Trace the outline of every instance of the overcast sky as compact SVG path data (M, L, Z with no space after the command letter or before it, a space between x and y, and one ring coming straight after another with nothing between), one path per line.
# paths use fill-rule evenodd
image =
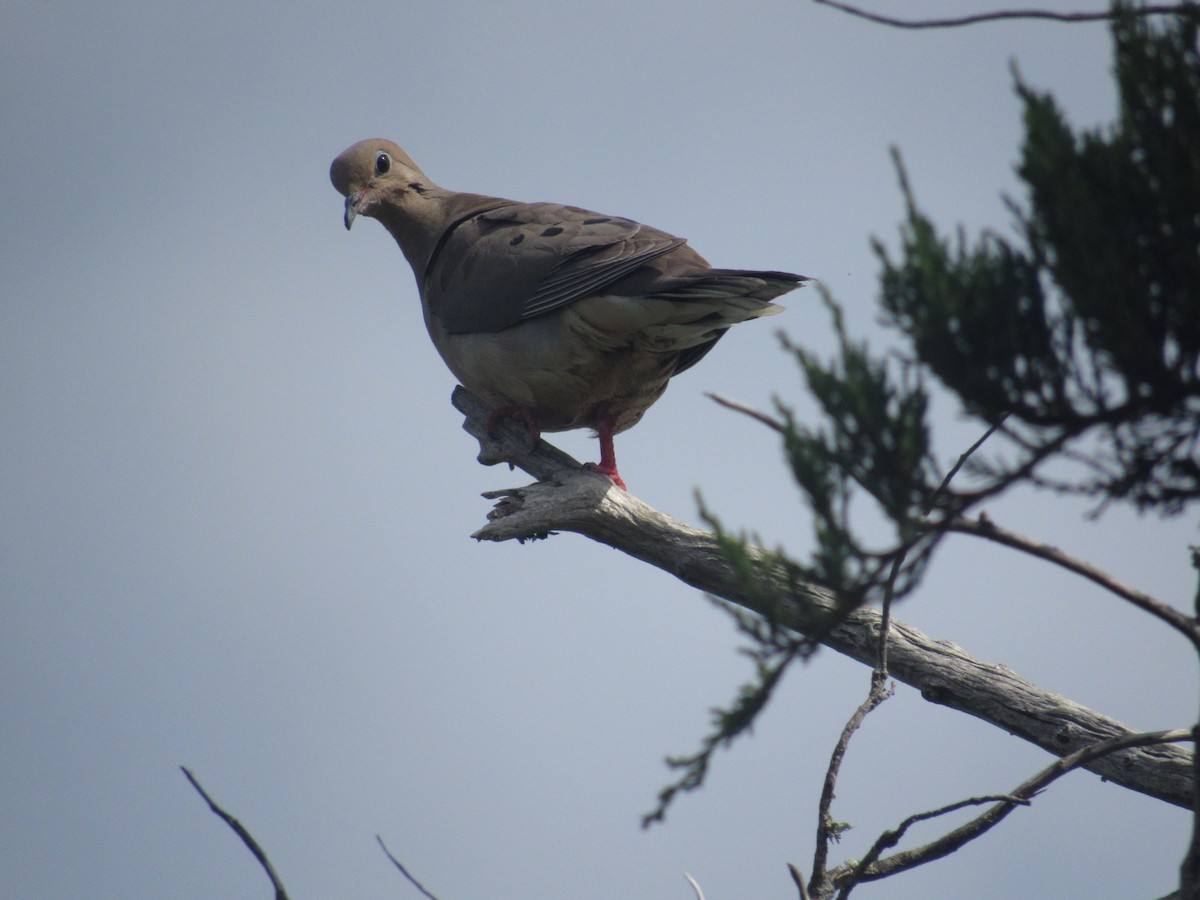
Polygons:
M717 266L788 269L821 279L846 306L851 329L879 341L871 235L893 242L903 208L887 149L901 149L920 203L944 226L1006 230L1021 121L1009 66L1055 93L1077 127L1112 120L1109 37L1103 25L1005 24L922 34L884 29L803 0L746 4L654 0L307 4L12 2L0 5L0 184L0 892L7 898L270 897L258 864L182 779L182 763L260 840L295 898L415 898L374 842L375 834L440 898L690 898L689 871L712 900L795 897L785 864L809 871L819 781L839 728L868 689L868 670L826 651L792 674L750 738L718 756L707 788L678 800L663 826L637 827L670 776L661 758L696 750L714 705L727 703L750 673L732 625L696 592L616 552L567 534L532 545L480 545L468 539L490 508L480 491L526 483L523 473L481 467L449 399L453 383L424 334L412 272L382 227L364 219L347 235L327 165L346 145L373 135L396 139L435 181L454 189L587 206L680 233ZM966 537L949 541L924 589L895 612L898 617L1140 729L1186 726L1196 715L1195 665L1182 640L1089 586ZM827 351L828 323L813 289L788 296L784 315L738 328L616 445L632 493L676 517L696 522L696 489L727 523L803 554L809 521L770 432L703 399L708 390L766 407L776 394L810 413L775 331ZM860 891L864 897L1158 896L1171 888L1189 829L1184 812L1076 772L956 857ZM836 851L853 857L906 815L972 795L1007 791L1050 761L1039 749L902 690L866 724L847 756L834 815L855 825ZM1197 542L1195 514L1165 523L1117 510L1093 523L1082 505L1022 494L988 508L994 520L1106 565L1114 574L1183 608L1195 589L1185 545ZM941 453L952 460L978 433L940 404ZM581 459L596 459L596 442L580 432L555 441ZM933 1L908 6L930 14L991 6Z

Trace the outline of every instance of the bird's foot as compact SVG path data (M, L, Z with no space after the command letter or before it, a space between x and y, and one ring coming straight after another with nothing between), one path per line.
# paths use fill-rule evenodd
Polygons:
M512 405L496 408L489 413L486 423L486 429L489 436L494 436L495 427L502 418L515 418L522 422L525 426L529 435L531 448L537 445L540 438L540 430L535 413L531 408Z
M607 466L602 462L598 463L585 463L583 466L584 469L604 475L611 479L616 486L627 492L628 490L615 465Z

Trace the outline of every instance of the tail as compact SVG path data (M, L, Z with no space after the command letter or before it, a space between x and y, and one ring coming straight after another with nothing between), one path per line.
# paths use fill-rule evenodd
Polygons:
M802 286L810 278L786 272L726 269L711 269L692 280L655 296L684 304L695 303L705 311L704 315L690 322L689 327L694 331L699 326L703 328L703 337L681 351L674 374L678 374L694 365L707 353L732 325L752 319L782 312L784 308L770 301Z
M681 290L686 291L690 289L713 291L719 294L745 296L756 300L769 301L798 288L811 279L807 277L787 272L731 269L711 269Z

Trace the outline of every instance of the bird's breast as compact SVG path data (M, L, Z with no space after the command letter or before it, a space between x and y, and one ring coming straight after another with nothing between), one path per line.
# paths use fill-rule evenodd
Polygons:
M606 415L616 419L615 433L633 426L665 389L679 356L673 347L657 342L645 330L655 315L645 307L667 302L597 296L578 301L558 311L528 319L513 327L490 333L448 334L433 315L425 316L431 337L443 359L463 385L493 407L516 405L534 410L542 429L549 432L596 426L597 416Z

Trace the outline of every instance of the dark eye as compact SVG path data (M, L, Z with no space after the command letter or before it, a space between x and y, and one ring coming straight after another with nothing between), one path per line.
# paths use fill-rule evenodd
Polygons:
M389 154L381 151L377 155L375 159L375 171L377 175L384 175L388 173L391 167L392 161Z

